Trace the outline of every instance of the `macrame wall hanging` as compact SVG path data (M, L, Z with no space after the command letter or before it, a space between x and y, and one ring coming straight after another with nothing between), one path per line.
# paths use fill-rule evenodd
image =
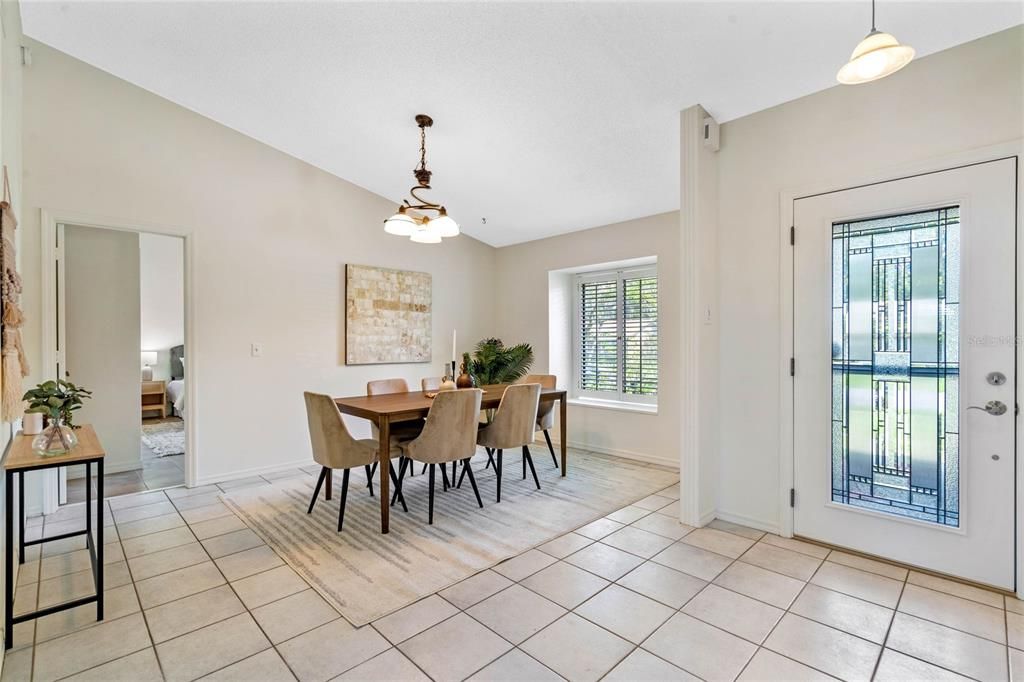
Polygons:
M3 307L0 322L0 354L2 358L2 375L0 379L2 390L0 409L3 421L10 422L21 417L23 412L22 391L22 379L30 373L22 342L21 328L24 323L24 316L20 306L22 283L16 267L15 234L17 223L11 203L11 195L7 169L3 166L3 197L0 203L0 264L2 271L0 282L0 303Z

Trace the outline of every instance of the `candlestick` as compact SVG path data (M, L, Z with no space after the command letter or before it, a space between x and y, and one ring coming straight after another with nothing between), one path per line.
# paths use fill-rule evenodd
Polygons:
M453 329L452 346L452 360L453 366L457 359L457 341L456 330Z

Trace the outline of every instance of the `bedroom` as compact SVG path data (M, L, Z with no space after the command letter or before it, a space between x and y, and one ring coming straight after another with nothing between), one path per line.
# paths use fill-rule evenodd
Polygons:
M184 483L184 365L185 361L183 244L180 238L141 232L58 223L57 231L58 305L56 324L62 376L93 393L76 417L79 422L104 423L111 438L111 455L107 485L118 494L176 486ZM84 471L71 470L59 493L61 504L78 502L85 498Z

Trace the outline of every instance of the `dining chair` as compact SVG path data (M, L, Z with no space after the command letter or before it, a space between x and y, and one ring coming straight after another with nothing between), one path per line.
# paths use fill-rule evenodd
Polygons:
M436 464L453 463L453 473L457 462L463 462L463 471L467 472L478 504L482 508L482 501L468 460L476 453L477 426L483 391L478 388L440 392L433 400L420 435L416 438L400 445L404 455L399 471L395 495L400 495L405 471L413 469L412 461L428 464L429 489L428 524L433 524L435 472Z
M435 392L439 390L443 381L443 377L426 377L421 379L421 389L425 392Z
M378 441L368 439L356 440L350 433L332 398L328 395L304 392L308 425L314 461L322 467L307 513L311 514L324 481L337 469L343 470L343 475L338 525L338 532L342 530L346 505L350 470L356 467L363 466L371 482L370 466L378 461ZM397 476L389 461L390 475L397 487ZM408 511L404 498L400 498L403 508ZM370 491L371 497L374 493L371 485Z
M556 469L559 468L559 463L548 431L554 427L554 401L548 401L539 405L536 426L536 431L542 431ZM556 389L557 377L553 375L534 374L523 377L518 383L539 383L543 389Z
M366 391L368 396L410 392L408 384L404 378L392 378L388 379L376 380L367 382ZM400 442L414 438L419 434L422 428L422 420L412 422L398 422L390 426L390 440L393 448L397 446ZM379 430L376 424L371 423L372 438L379 439ZM376 461L371 468L370 477L376 473Z
M495 466L497 485L496 501L500 503L501 491L503 450L516 447L522 447L523 463L523 476L525 480L527 464L531 470L537 489L541 489L529 449L529 445L534 438L541 387L539 383L510 384L505 390L493 419L490 423L479 429L477 437L477 444L495 451L497 456Z

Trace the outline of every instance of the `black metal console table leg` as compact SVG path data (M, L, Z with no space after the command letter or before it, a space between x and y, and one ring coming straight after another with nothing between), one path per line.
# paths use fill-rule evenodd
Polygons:
M97 621L103 620L104 600L104 561L103 557L104 549L104 519L105 515L104 504L104 462L101 458L97 463L97 537L98 541L96 553L97 557L94 573L96 577L97 605ZM88 510L88 515L91 519L92 511Z
M4 627L5 649L10 649L13 645L13 599L14 595L13 576L13 556L14 552L13 541L13 518L14 510L12 485L14 477L13 472L7 471L5 478L5 593L5 610Z

